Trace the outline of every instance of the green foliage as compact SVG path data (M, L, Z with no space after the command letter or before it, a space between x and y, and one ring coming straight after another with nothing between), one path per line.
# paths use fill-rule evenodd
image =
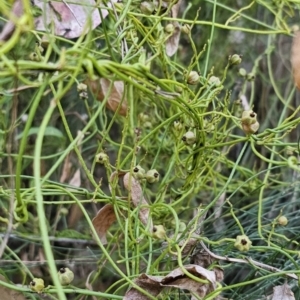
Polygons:
M218 289L203 299L209 300L220 292L223 298L253 300L272 294L273 287L288 281L298 300L297 280L285 276L290 273L299 274L299 235L298 231L299 189L299 95L294 88L289 65L289 52L294 22L299 16L299 5L294 1L233 1L195 1L181 2L179 16L172 8L177 1L159 4L152 15L140 10L141 1L126 1L112 5L101 2L100 7L107 9L109 13L100 26L73 40L34 30L32 14L26 10L11 37L0 45L0 228L3 233L0 237L0 273L10 278L10 288L29 292L29 282L36 277L44 279L46 292L54 299L89 299L93 296L108 299L121 299L139 274L165 275L177 267L190 262L191 256L174 255L181 247L176 235L182 231L181 241L191 239L201 226L201 234L195 238L208 246L212 252L224 258L218 260L224 269L225 277ZM167 232L167 246L153 237L153 232L139 218L139 206L133 208L128 191L112 174L125 175L137 166L144 169L149 182L140 178L144 197L148 201L153 223ZM103 204L113 204L117 220L107 233L108 245L101 244L91 220ZM61 287L56 270L67 265L75 273L74 286ZM190 292L173 288L169 293L163 291L158 299L190 299ZM227 263L226 257L243 259L247 256L281 271L271 271L251 263ZM180 26L190 25L181 34L178 50L174 37L177 30L166 32L165 26L176 20ZM240 253L234 246L237 237L246 235L252 243L247 252ZM2 23L8 22L9 1L0 5L3 12ZM250 127L252 110L260 130L245 130L245 125ZM278 221L283 214L289 220L285 227ZM172 57L167 55L167 46L177 51ZM105 87L100 85L100 78L110 79ZM121 81L124 93L117 92ZM247 111L247 120L242 118L243 111ZM17 282L27 286L18 289ZM206 216L200 225L197 220ZM126 116L121 114L125 106Z

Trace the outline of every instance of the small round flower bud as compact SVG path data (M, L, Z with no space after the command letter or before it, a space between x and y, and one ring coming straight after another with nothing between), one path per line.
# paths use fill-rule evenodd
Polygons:
M182 123L180 121L176 120L174 122L174 129L178 131L180 131L183 127Z
M154 3L145 1L140 4L140 9L143 14L147 15L151 15L155 11L155 7Z
M74 277L74 273L68 268L62 267L64 268L60 268L58 274L58 278L62 286L68 285L73 281Z
M148 114L144 113L140 113L138 116L139 119L141 123L144 123L150 120L150 116Z
M256 133L258 130L260 125L259 122L254 122L256 123L248 125L246 124L242 124L242 128L245 134L250 135Z
M175 29L174 25L171 23L170 23L166 25L164 29L165 31L165 32L169 33L173 33Z
M186 132L182 138L182 140L185 144L190 145L194 144L196 140L196 137L194 133L195 132L189 131L187 132Z
M246 77L247 80L249 81L253 81L255 78L255 74L251 72L252 73L248 73Z
M221 82L219 78L215 76L211 76L208 81L208 82L211 86L213 84L218 87L219 86L221 85Z
M138 165L134 167L133 170L133 177L136 179L143 179L145 176L145 170L140 166Z
M87 90L87 85L83 83L79 83L77 86L77 91L80 92L86 92Z
M240 68L238 72L240 76L245 77L247 76L247 72L244 68Z
M257 132L259 128L259 123L257 120L257 114L255 113L251 110L247 111L244 111L242 114L241 122L243 131L247 134L252 134Z
M155 225L157 226L153 226L153 230L152 237L156 239L165 239L166 235L166 233L163 225Z
M31 52L33 53L30 53L29 57L31 61L40 61L38 54L35 52Z
M154 169L147 171L147 172L145 176L146 180L150 183L154 183L159 181L159 174L156 169Z
M235 240L234 246L240 251L248 251L250 248L252 243L249 238L245 235L240 235L236 237L236 242Z
M187 79L187 83L193 85L194 85L198 84L200 76L198 73L199 72L193 71L191 71L188 75Z
M246 110L248 111L243 111L241 121L242 124L249 125L253 124L257 122L257 114L251 110Z
M181 28L181 32L182 32L186 34L190 34L191 30L191 28L188 24L184 24Z
M107 154L103 152L101 152L97 154L96 157L96 161L101 164L103 164L107 162L108 162L109 158Z
M278 219L278 224L282 226L286 226L288 224L288 220L287 217L283 216L280 216Z
M229 59L229 63L232 65L238 65L242 62L242 58L241 55L235 54L234 55L230 55L228 59Z
M34 278L30 283L30 289L35 292L40 293L42 292L45 286L44 285L44 280L41 278Z

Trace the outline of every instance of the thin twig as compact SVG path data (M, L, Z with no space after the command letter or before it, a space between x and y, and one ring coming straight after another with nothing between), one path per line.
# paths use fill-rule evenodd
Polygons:
M204 250L212 257L218 260L222 260L230 262L252 264L260 268L273 272L282 272L282 270L276 268L271 266L254 260L250 258L251 257L245 259L231 258L226 256L222 256L215 254L209 250L206 246L203 241L200 241L200 243ZM286 276L297 280L299 279L297 275L293 273L286 273Z

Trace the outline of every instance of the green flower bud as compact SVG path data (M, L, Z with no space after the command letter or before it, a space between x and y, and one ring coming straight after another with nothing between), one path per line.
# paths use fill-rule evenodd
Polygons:
M243 111L241 120L242 124L249 125L253 124L257 122L257 114L251 110L247 110L249 111Z
M248 251L250 248L252 243L249 238L245 235L240 235L236 237L236 242L235 240L234 246L240 251Z
M247 134L252 134L257 132L259 128L259 123L257 120L257 114L255 113L251 110L247 111L244 111L242 114L241 122L243 131Z
M79 83L77 86L77 91L80 92L86 92L87 90L87 85L83 83Z
M191 28L188 24L184 24L181 28L181 32L182 32L186 34L190 34L191 30Z
M238 65L242 62L242 58L241 55L235 54L231 56L231 54L228 59L229 59L229 63L232 65Z
M35 52L31 52L33 53L30 53L29 57L31 61L40 61L40 59L37 53Z
M42 292L45 286L44 285L44 280L41 278L34 278L30 283L30 289L35 292L40 293Z
M174 25L171 23L170 23L166 25L164 29L165 31L165 32L169 33L173 33L175 29Z
M101 152L97 154L96 157L96 162L101 163L99 164L103 164L109 161L109 158L107 154L103 152Z
M185 144L190 145L194 144L196 140L196 137L194 133L195 132L189 131L187 132L186 132L182 138L182 140Z
M248 73L246 77L247 80L249 81L253 81L255 78L255 74L251 72L252 73Z
M153 226L153 230L152 237L156 239L165 239L166 237L166 233L163 225L155 225L157 226Z
M133 170L133 177L136 179L143 179L145 176L145 170L140 166L138 165L134 167Z
M149 15L153 14L155 10L155 7L154 3L144 1L140 4L140 8L141 12L145 14L145 15Z
M174 125L174 129L178 131L180 131L183 127L182 123L180 121L176 120L175 120L173 124Z
M247 72L244 68L240 68L238 73L239 73L240 76L245 77L247 76Z
M58 273L58 278L62 286L68 285L73 281L74 277L74 273L68 268L63 267L62 269L61 267Z
M150 116L149 115L144 113L140 113L138 116L138 117L142 124L143 123L144 123L150 120Z
M283 216L280 216L278 219L278 224L282 226L286 226L288 224L288 220L287 217Z
M191 71L188 75L187 79L187 83L193 85L194 85L198 84L200 76L198 73L199 72L193 71Z
M145 176L146 180L150 183L154 183L159 181L159 174L156 169L154 169L147 171L147 172Z
M218 87L219 86L221 85L221 82L219 78L215 76L211 76L208 81L208 82L211 86L213 84Z

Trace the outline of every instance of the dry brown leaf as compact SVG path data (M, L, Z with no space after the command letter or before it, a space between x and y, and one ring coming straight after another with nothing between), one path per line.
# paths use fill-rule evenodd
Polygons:
M12 16L8 22L7 22L3 28L1 33L0 34L0 41L5 41L9 39L9 38L12 34L15 28L15 23L14 25L13 19L22 17L23 11L23 4L21 0L16 0L12 8L11 12Z
M103 245L107 244L106 234L111 225L116 221L116 217L113 206L112 204L106 204L105 206L98 211L97 215L93 218L92 222L97 233Z
M139 210L139 217L142 223L145 225L149 224L150 228L151 232L153 228L152 218L151 220L150 212L150 208L144 206L148 206L148 203L144 197L143 194L142 188L138 180L131 176L130 172L126 173L123 179L124 184L125 188L129 191L133 205L136 207L141 206Z
M142 274L134 281L137 285L155 297L161 292L164 287L170 287L188 290L193 293L200 297L204 297L216 289L216 277L215 272L206 269L196 265L187 265L183 267L190 273L199 278L204 279L209 281L211 283L203 284L198 282L192 279L185 275L181 268L174 269L174 270L164 277L158 276L153 276ZM150 299L133 287L128 290L123 300L147 300Z
M89 30L93 29L101 23L100 15L98 9L94 0L87 0L83 1L79 0L73 0L71 5L63 1L59 2L52 1L48 3L42 0L34 0L33 4L38 7L43 11L42 15L35 19L35 26L36 30L47 31L51 31L52 27L55 35L63 36L67 38L75 38L86 34ZM102 14L105 19L108 13L106 9ZM77 2L79 4L73 4Z
M104 78L99 79L95 80L87 80L86 82L87 84L90 88L93 93L96 94L97 99L101 102L105 99L105 97L109 92L110 91L106 105L107 108L115 112L118 108L121 102L121 106L118 112L120 115L125 116L127 113L127 101L123 94L124 94L124 83L121 81L115 81L113 82L113 86L110 90L110 88L112 81L108 79Z
M168 56L172 56L177 52L179 44L181 30L180 28L180 24L176 21L171 22L171 25L172 23L174 27L174 31L173 33L168 39L166 42L166 52ZM171 11L171 17L175 19L176 18L177 18L179 10L182 0L179 0L176 4L172 6Z
M77 169L75 173L71 179L70 178L69 184L72 186L76 187L80 187L81 183L81 174L80 169Z
M21 292L14 290L11 289L7 287L0 285L0 290L1 300L26 300L26 298ZM4 276L0 274L0 281L7 282L8 282Z
M70 161L70 157L71 156L67 155L64 161L64 163L62 171L59 182L61 183L65 183L70 176L71 172L72 164Z
M274 292L272 299L273 300L295 300L294 293L292 292L290 287L286 284L280 286L276 286L273 288Z
M293 40L291 55L291 63L293 71L294 81L297 88L300 89L300 31L297 31Z
M150 294L155 297L163 290L163 288L160 284L161 280L164 277L156 276L151 276L146 274L142 274L137 278L136 278L134 282L140 287L142 288ZM126 293L123 299L124 300L149 300L149 298L136 289L134 288L130 288Z
M166 44L166 53L168 56L172 56L177 52L179 44L181 29L180 31L180 26L178 22L176 21L172 21L174 22L170 22L174 25L174 31L172 35L167 39Z

